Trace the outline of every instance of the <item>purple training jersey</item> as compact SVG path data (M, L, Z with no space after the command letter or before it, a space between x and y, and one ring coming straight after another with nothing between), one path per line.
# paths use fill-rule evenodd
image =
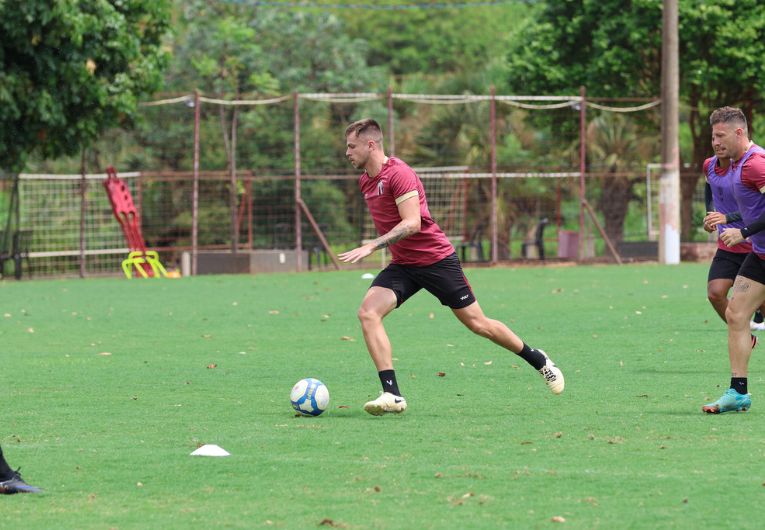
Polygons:
M733 165L730 163L726 169L722 169L717 164L719 158L715 155L705 161L704 166L707 181L711 188L714 207L717 212L725 214L731 214L738 211L738 204L733 192ZM729 252L740 253L748 253L752 251L752 244L747 240L728 248L719 236L727 228L744 228L745 225L743 221L739 220L717 226L718 235L718 248Z
M741 158L731 164L733 180L733 192L745 225L749 225L760 219L765 213L765 195L761 192L765 186L763 182L765 178L764 164L765 158L765 150L761 147L753 144ZM761 256L765 256L765 231L749 236L754 252Z

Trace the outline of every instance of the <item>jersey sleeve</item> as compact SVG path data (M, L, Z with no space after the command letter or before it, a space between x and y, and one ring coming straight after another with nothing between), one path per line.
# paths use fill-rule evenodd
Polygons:
M412 169L406 166L398 168L389 180L391 188L391 192L395 200L397 205L409 198L418 195L418 178Z
M742 168L742 181L751 187L756 189L765 194L765 154L759 153L755 153L746 161Z
M708 180L708 171L709 165L711 162L712 158L710 157L705 160L703 164L703 169L704 175L706 180Z

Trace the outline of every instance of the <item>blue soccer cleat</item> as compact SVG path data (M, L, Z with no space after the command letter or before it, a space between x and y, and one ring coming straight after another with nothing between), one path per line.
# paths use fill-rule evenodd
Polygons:
M751 394L740 394L734 388L729 388L717 401L707 404L702 407L703 412L712 414L716 414L733 411L747 411L751 406Z
M13 474L11 478L4 481L0 481L0 494L32 493L42 493L41 489L26 483L21 476L18 469L12 473Z

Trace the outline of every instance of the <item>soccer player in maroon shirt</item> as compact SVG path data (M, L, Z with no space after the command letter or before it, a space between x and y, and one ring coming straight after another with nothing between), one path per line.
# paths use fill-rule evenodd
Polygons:
M731 369L730 388L716 401L703 406L702 411L709 413L717 413L748 410L751 406L751 397L748 391L748 366L752 348L749 326L750 315L765 301L765 218L765 150L749 140L745 114L738 108L724 107L714 111L710 116L713 146L717 154L731 159L731 190L735 198L744 224L742 228L728 227L721 232L720 239L730 248L748 239L751 243L753 251L747 255L738 272L733 287L733 295L725 312L725 318L728 325L728 350Z
M552 392L559 395L564 389L564 376L544 351L528 346L502 322L488 318L477 302L452 245L430 214L422 183L414 171L400 159L386 156L383 149L383 135L379 124L371 119L363 119L348 126L346 130L346 156L355 168L365 170L358 182L379 235L375 240L338 255L343 262L355 263L382 248L390 248L393 260L373 281L362 302L358 314L368 351L377 369L383 390L380 397L365 404L364 409L372 415L403 412L408 404L399 390L392 362L392 346L383 325L383 318L421 289L425 289L451 308L456 317L469 329L520 356L539 372Z

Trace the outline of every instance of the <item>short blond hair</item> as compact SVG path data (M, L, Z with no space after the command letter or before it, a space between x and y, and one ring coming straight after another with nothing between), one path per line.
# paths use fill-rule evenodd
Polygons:
M355 134L359 138L362 134L371 139L380 145L382 145L383 137L382 130L378 122L370 118L366 118L352 123L347 127L345 132L346 138L352 134Z

